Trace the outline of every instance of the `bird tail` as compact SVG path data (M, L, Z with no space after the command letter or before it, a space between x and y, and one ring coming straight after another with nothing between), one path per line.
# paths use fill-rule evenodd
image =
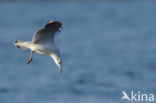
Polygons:
M15 39L14 44L18 49L23 50L24 50L28 48L24 45L25 42L17 40L16 41Z

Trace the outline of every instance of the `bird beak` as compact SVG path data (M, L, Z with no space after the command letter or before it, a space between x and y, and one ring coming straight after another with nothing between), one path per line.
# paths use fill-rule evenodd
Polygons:
M62 72L62 68L60 67L59 66L59 71Z

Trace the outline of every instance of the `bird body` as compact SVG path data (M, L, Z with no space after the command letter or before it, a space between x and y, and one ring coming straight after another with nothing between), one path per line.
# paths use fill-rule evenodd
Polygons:
M55 44L54 38L54 34L58 32L60 29L62 25L62 23L57 21L49 21L45 26L45 27L38 31L34 36L32 40L33 41L23 41L15 40L14 44L15 44L16 47L23 50L28 49L32 50L31 51L31 55L28 61L27 62L28 65L32 60L33 51L34 52L41 54L47 55L53 58L54 61L59 68L60 73L62 70L62 59L61 59L59 51Z

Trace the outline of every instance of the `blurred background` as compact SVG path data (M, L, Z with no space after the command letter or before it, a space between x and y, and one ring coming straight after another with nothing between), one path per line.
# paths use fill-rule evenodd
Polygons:
M156 2L154 1L91 1L52 1L54 2L49 1L45 2L41 1L35 2L23 2L18 1L14 2L0 2L0 103L121 103L122 92L123 90L129 93L132 91L144 93L148 94L152 93L156 95ZM33 57L33 61L28 65L25 64L30 55L30 50L22 51L18 50L13 44L14 40L20 40L27 41L31 40L35 32L39 29L43 27L48 20L60 20L63 24L63 30L61 34L57 36L56 41L62 55L63 61L63 74L60 74L58 68L50 57L35 53Z

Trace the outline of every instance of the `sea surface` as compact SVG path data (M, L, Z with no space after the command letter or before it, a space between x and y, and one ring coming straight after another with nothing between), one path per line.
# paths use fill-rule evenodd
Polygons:
M137 94L149 94L151 93L155 95L155 102L148 102L151 103L156 103L156 1L126 1L122 1L84 1L86 2L78 1L42 2L0 2L0 103L127 103L127 100L121 101L122 91L124 91L129 95L133 91ZM33 61L27 65L25 64L30 55L30 50L22 51L17 49L13 44L14 40L31 41L32 38L35 32L44 26L48 20L57 20L63 22L63 31L56 38L57 45L60 50L63 60L63 73L60 73L57 67L51 58L47 56L35 53L33 56Z

